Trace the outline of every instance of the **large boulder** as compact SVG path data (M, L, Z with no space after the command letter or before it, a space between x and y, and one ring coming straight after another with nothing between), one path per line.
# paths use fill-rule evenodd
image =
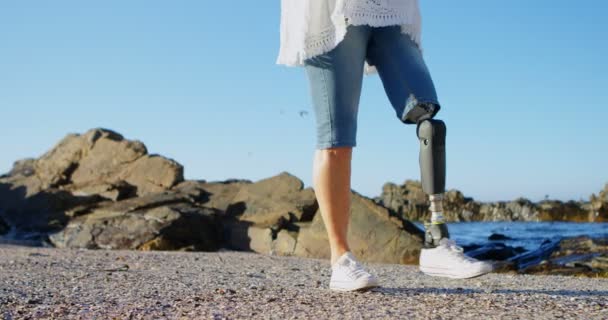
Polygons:
M107 200L117 201L137 196L143 196L164 191L183 181L183 167L174 161L160 156L148 155L146 147L141 142L128 140L118 133L104 129L93 129L83 134L69 134L53 148L37 159L26 159L16 162L12 170L6 175L0 177L0 215L11 225L19 229L37 231L49 231L62 228L69 219L69 211L77 207L88 206Z
M351 217L347 236L351 250L355 254L362 260L369 262L402 263L412 264L417 263L422 244L423 232L414 225L398 217L394 216L385 208L376 204L371 200L355 192L351 192ZM320 211L316 213L312 222L307 225L302 223L295 245L293 254L297 256L320 258L330 258L329 242ZM289 234L284 234L284 239L278 239L277 246L290 247Z
M204 205L224 212L222 220L226 246L232 249L243 250L251 250L262 253L270 253L272 249L270 244L278 235L281 230L294 230L296 223L311 221L318 207L313 188L303 188L303 181L285 171L275 176L254 182L234 179L221 182L207 182L199 184L207 193L208 200Z
M296 177L286 172L283 172L278 175L273 177L261 180L255 183L243 185L232 200L233 207L240 203L245 205L242 208L242 212L234 212L240 221L245 221L263 227L271 227L283 223L303 221L310 221L318 207L314 192L311 188L303 189L303 182Z

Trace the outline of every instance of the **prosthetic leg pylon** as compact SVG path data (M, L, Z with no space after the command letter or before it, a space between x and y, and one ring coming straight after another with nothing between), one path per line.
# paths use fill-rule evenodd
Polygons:
M430 224L425 224L425 233L424 248L433 248L439 245L439 241L443 238L449 238L449 233L447 227L444 222L442 214L443 210L442 205L443 195L445 191L446 165L445 149L446 127L445 123L440 120L429 118L423 118L417 122L417 134L420 144L420 155L419 159L423 191L429 195L431 206L430 208L433 213L433 218ZM435 215L439 215L439 219L435 219Z

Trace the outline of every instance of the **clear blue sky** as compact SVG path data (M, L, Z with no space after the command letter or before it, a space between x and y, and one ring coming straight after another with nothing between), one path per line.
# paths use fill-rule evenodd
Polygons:
M315 138L314 121L304 69L275 65L279 42L279 1L63 1L0 1L0 173L9 171L15 159L40 156L68 132L83 132L92 127L106 127L146 143L150 151L172 157L184 165L187 179L223 180L228 178L261 179L286 171L299 177L310 187ZM608 183L608 96L608 25L606 1L523 1L436 1L422 0L424 55L434 78L443 109L439 115L448 124L448 188L456 188L480 201L509 200L522 196L538 201L547 195L558 200L585 199ZM401 183L407 179L418 179L418 146L414 127L401 124L395 117L377 76L365 77L359 115L358 146L354 149L352 188L367 196L377 196L386 181Z

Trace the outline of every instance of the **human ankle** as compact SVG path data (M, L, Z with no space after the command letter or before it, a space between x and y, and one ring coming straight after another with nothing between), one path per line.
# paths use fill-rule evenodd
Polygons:
M339 258L342 257L345 253L349 251L349 249L347 248L338 248L340 249L332 250L332 252L330 262L332 266L336 263Z

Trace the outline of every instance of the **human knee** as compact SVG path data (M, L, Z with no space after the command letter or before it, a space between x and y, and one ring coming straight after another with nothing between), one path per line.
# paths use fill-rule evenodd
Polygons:
M411 95L407 98L407 102L403 112L401 116L401 121L407 124L418 124L426 120L431 119L438 113L440 109L440 105L436 103L430 102L422 102L418 100L415 96Z

